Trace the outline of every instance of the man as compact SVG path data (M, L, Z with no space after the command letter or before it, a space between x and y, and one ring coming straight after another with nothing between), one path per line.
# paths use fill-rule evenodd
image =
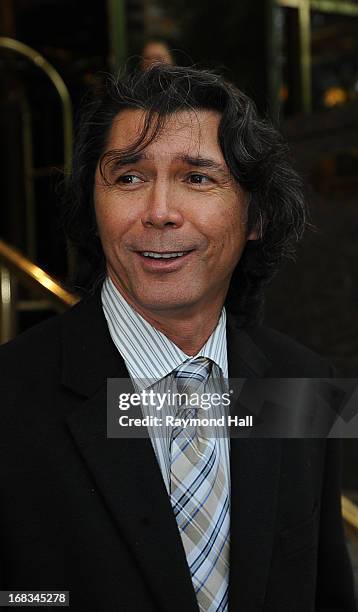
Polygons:
M4 460L1 465L1 589L69 590L71 610L175 611L353 612L355 608L351 572L344 541L340 508L338 451L336 441L210 437L199 427L186 435L181 427L171 427L162 438L151 434L148 438L107 438L106 421L107 378L130 378L135 387L146 388L147 377L156 385L209 384L215 379L222 385L227 378L273 378L330 377L331 371L325 361L286 337L259 324L264 289L303 231L305 211L300 181L288 162L286 146L273 128L258 117L250 99L214 74L187 68L155 66L144 73L109 81L103 96L88 105L79 130L65 224L79 257L77 288L88 292L81 304L24 334L1 350L2 393L1 430Z

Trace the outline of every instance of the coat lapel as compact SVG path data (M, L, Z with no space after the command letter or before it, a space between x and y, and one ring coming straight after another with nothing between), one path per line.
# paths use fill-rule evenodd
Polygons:
M231 538L229 612L238 612L243 610L250 612L258 611L263 609L273 543L280 469L281 443L278 439L231 438ZM256 346L248 333L238 328L234 319L228 317L227 333L229 372L229 378L252 378L263 377L269 371L270 363L260 348Z
M84 398L82 406L67 417L67 422L76 444L102 494L109 512L116 523L121 536L126 542L141 573L159 609L167 609L177 612L198 610L184 551L170 503L150 439L108 439L106 427L106 377L128 378L128 374L123 361L111 340L101 307L100 296L96 295L87 303L80 303L63 317L63 367L62 384Z

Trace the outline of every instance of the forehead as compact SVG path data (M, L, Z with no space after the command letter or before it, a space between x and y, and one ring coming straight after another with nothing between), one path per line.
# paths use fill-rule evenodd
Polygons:
M159 133L143 150L148 154L165 154L174 156L180 154L193 154L197 155L205 153L214 156L222 161L223 159L218 139L218 130L221 116L218 112L205 110L191 111L186 110L173 113L167 116ZM144 127L146 116L146 111L134 109L126 109L117 115L113 121L107 143L106 150L119 149L125 150L138 140Z

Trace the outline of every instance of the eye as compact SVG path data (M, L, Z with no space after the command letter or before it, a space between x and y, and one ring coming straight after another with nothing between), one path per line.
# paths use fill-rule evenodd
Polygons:
M124 185L133 185L142 182L142 180L139 176L132 174L125 174L120 176L116 179L116 183L117 183Z
M198 173L193 173L188 176L188 179L189 183L196 185L204 185L208 184L212 182L212 179L206 175Z

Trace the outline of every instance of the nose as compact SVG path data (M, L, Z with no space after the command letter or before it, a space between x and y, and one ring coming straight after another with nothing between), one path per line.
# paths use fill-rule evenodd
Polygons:
M183 224L184 220L180 207L180 203L174 191L166 181L159 181L154 184L147 196L146 204L142 214L142 224L146 227L160 228L169 227L179 227Z

